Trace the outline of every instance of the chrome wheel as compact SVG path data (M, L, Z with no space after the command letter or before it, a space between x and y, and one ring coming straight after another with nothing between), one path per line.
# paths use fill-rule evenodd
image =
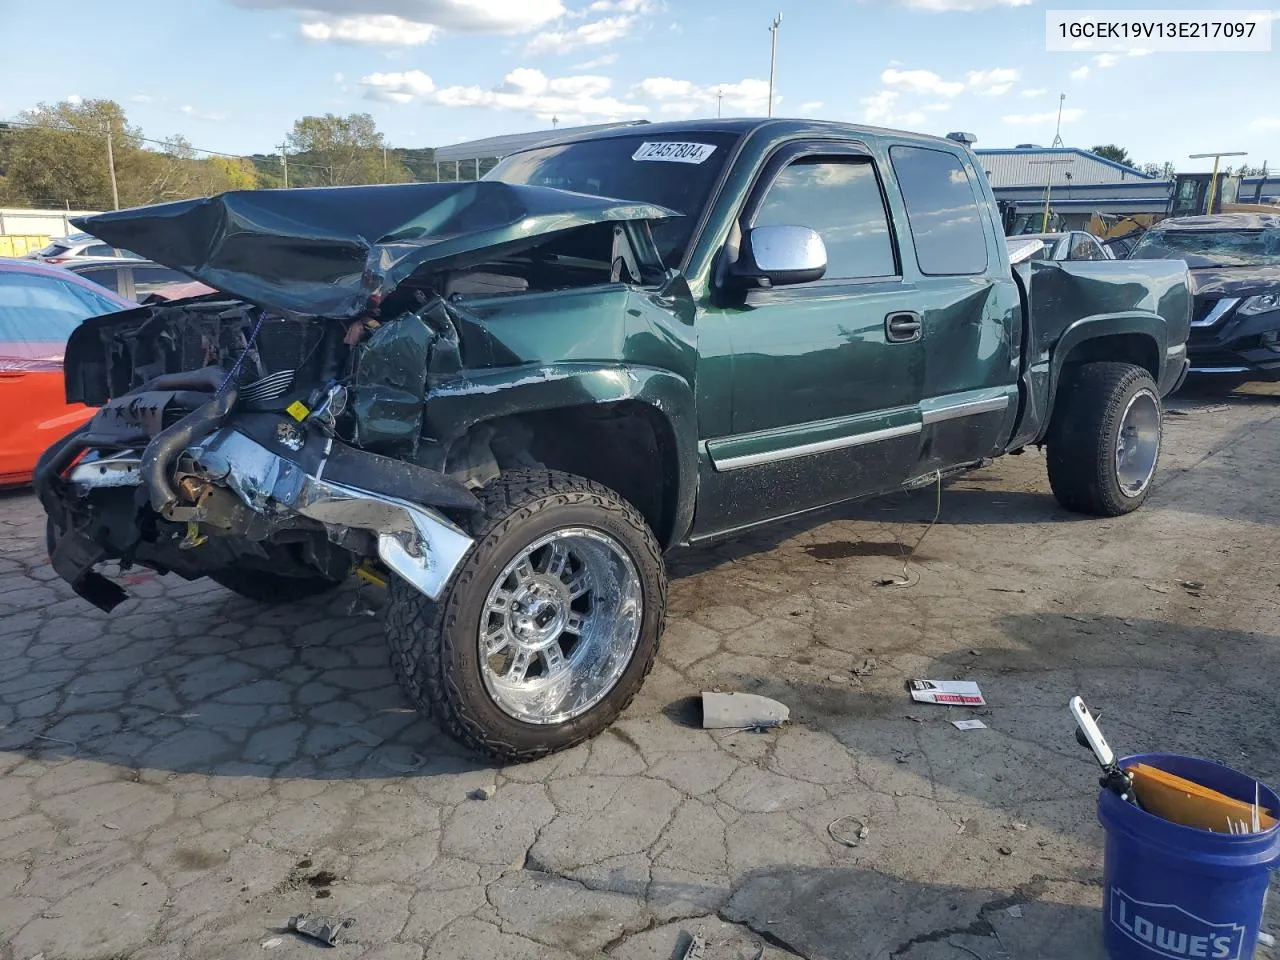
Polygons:
M1117 438L1115 456L1117 481L1123 495L1130 498L1140 496L1146 489L1154 475L1160 447L1161 419L1159 401L1151 391L1142 389L1131 398L1122 416Z
M641 628L643 601L640 579L632 559L622 545L605 533L588 528L566 528L542 537L523 549L502 571L487 594L479 625L480 665L486 690L503 713L532 724L559 724L581 715L601 701L616 685L635 652Z

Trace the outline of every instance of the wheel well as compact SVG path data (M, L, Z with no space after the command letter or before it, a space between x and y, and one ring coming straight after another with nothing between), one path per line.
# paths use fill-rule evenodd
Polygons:
M508 441L493 445L498 467L505 469L538 465L586 477L614 490L640 512L664 548L670 545L678 492L674 436L667 421L649 405L638 401L621 401L613 403L585 405L528 413L505 418L500 431Z
M1158 380L1161 373L1158 352L1158 346L1152 337L1138 333L1106 335L1085 340L1073 347L1063 362L1063 369L1069 366L1094 361L1109 361L1126 362L1142 367Z

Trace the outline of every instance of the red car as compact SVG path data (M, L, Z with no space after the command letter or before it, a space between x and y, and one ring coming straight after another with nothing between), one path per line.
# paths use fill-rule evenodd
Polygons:
M48 446L94 415L92 407L66 403L63 372L63 354L66 341L73 329L88 317L137 308L138 305L58 267L44 265L38 261L0 259L0 403L6 414L0 421L0 487L29 483L37 459Z

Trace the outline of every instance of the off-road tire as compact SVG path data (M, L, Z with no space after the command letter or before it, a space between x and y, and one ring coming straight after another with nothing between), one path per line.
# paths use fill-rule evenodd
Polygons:
M248 569L227 569L208 575L210 579L229 590L255 602L271 605L286 604L310 599L336 590L344 581L331 579L322 576L294 577Z
M411 701L422 714L435 718L445 731L472 749L504 762L525 762L572 746L600 733L630 704L653 665L665 619L667 580L659 543L639 512L612 490L585 478L561 472L541 470L505 473L477 493L485 509L469 526L475 543L435 603L394 575L389 582L384 628L392 669ZM491 698L482 679L478 635L481 613L488 591L501 570L527 545L552 531L569 527L588 527L606 533L628 552L640 579L644 606L635 652L616 684L592 709L563 723L541 725L522 722L502 711Z
M1047 467L1051 489L1061 505L1072 512L1113 518L1134 511L1145 501L1153 486L1151 481L1136 497L1123 494L1117 475L1115 451L1122 418L1131 399L1141 391L1151 392L1161 413L1161 438L1163 427L1163 409L1156 384L1147 369L1131 364L1110 361L1084 363L1069 371L1059 388L1047 440Z

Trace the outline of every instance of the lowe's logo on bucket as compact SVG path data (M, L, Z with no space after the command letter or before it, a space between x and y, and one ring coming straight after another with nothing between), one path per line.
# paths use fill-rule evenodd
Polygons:
M1246 927L1239 924L1216 924L1208 922L1175 905L1147 903L1133 899L1117 888L1111 887L1110 921L1128 937L1157 955L1180 960L1187 958L1204 958L1208 960L1237 960L1241 957Z

